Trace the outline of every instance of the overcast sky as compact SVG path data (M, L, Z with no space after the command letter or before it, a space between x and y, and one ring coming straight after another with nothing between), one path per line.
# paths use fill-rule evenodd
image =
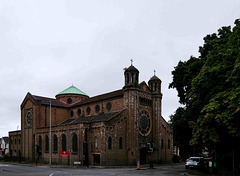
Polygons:
M162 115L168 121L170 116L179 106L176 90L167 88L172 79L171 72L180 60L184 61L189 59L191 55L198 57L198 49L203 43L203 36L214 33L223 26L233 25L235 20L240 17L240 0L126 0L28 0L0 0L0 6L0 121L0 137L8 135L8 131L20 129L20 105L28 92L35 95L52 97L73 84L91 97L97 95L120 89L124 86L123 68L130 66L130 58L134 60L133 64L140 72L140 82L147 82L154 74L153 70L156 69L156 74L162 81L163 104Z

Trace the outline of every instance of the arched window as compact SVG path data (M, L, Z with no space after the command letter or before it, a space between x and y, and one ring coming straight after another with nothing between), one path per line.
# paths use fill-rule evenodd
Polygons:
M45 137L45 152L49 152L49 139L47 135Z
M62 151L66 151L67 150L66 147L66 135L64 134L62 134Z
M112 139L109 135L108 140L108 149L112 149Z
M129 77L129 73L127 73L127 78L126 79L128 85L129 83L129 79L130 81Z
M54 139L53 143L54 141L54 150L52 151L57 152L58 150L58 139L56 135L54 133L53 139Z
M39 136L39 152L42 152L42 136ZM19 141L20 141L20 140L19 139Z
M70 116L73 117L74 113L72 109L70 112Z
M134 73L131 73L131 83L134 83Z
M68 98L67 101L68 104L71 104L72 103L72 99L70 98Z
M100 106L98 105L96 105L95 108L96 113L98 113L100 110Z
M124 148L122 146L122 137L120 137L119 140L119 149L120 149Z
M94 138L94 149L97 149L98 145L98 140L96 135Z
M165 148L164 147L164 141L165 140L161 139L161 149Z
M81 109L78 109L77 112L78 116L82 115L81 114Z
M109 101L106 105L106 108L109 112L111 110L112 106L112 105Z
M92 109L88 106L86 110L88 116L90 114L91 110Z
M75 153L77 153L78 149L78 141L77 134L75 133L73 133L72 138L72 151Z

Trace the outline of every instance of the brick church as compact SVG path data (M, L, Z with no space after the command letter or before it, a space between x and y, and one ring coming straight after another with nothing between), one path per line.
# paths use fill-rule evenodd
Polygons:
M12 158L20 158L24 160L36 160L57 163L81 162L84 165L135 165L139 160L142 165L153 161L154 163L171 162L173 141L172 136L172 130L161 115L161 107L162 100L161 85L161 81L155 74L147 83L143 81L139 84L139 71L131 64L124 72L125 83L122 89L97 96L91 97L74 86L71 86L59 93L53 98L44 97L27 93L21 105L21 130L9 132L10 142L10 154Z

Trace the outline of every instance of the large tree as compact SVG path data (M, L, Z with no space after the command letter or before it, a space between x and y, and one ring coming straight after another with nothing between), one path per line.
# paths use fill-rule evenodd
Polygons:
M185 107L181 107L176 110L175 114L171 115L170 117L171 125L173 129L174 145L178 146L180 150L180 154L183 160L184 159L195 153L190 145L189 141L191 140L192 136L192 130L189 125L189 121L196 121L196 115L198 110L193 110L188 96L188 92L189 92L192 86L191 85L192 80L196 77L200 70L204 62L200 59L199 58L191 57L189 60L184 62L180 61L177 66L176 66L174 71L172 71L173 78L173 82L169 85L169 88L176 88L178 92L179 102L183 105L185 105Z
M189 144L197 146L205 146L218 152L221 153L224 145L224 150L235 151L235 147L240 147L239 143L240 139L240 21L239 19L235 21L235 25L232 29L230 26L219 29L217 34L207 35L204 39L204 45L199 48L200 56L197 58L191 57L188 61L182 62L180 61L172 72L173 80L169 87L178 89L179 102L183 104L188 112L189 117L183 116L182 124L183 122L187 125L184 127L190 129L192 135ZM171 118L173 128L178 128L175 117L179 117L180 113L177 111ZM183 134L186 129L178 129L178 134ZM186 118L190 121L186 124ZM183 128L180 125L179 128ZM179 144L181 141L177 141Z

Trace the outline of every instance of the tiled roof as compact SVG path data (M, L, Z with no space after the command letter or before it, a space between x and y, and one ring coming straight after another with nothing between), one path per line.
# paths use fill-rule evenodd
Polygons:
M123 95L123 90L122 89L108 93L100 95L90 98L85 99L80 102L78 102L72 105L72 107L73 107L86 104L94 102L101 101L107 99L118 97L124 96Z
M156 81L160 80L155 74L154 77L153 75L149 81L153 81L158 80Z
M131 71L129 72L134 71L139 73L139 72L137 68L136 68L132 65L128 67L125 71L126 72L127 71Z
M71 86L57 94L56 97L57 95L70 94L75 94L89 96L86 94L85 93L74 86L73 85Z
M92 119L91 123L92 122L106 122L111 120L118 115L122 113L122 109L121 111L107 112L100 115L96 118Z
M60 123L59 125L65 125L70 123L74 121L75 120L77 119L75 118L73 119L68 119Z
M36 100L40 100L41 102L41 104L48 105L50 105L50 101L51 101L51 105L53 106L60 107L68 107L66 104L62 103L59 101L55 99L46 97L36 96L38 95L33 95L33 96Z

